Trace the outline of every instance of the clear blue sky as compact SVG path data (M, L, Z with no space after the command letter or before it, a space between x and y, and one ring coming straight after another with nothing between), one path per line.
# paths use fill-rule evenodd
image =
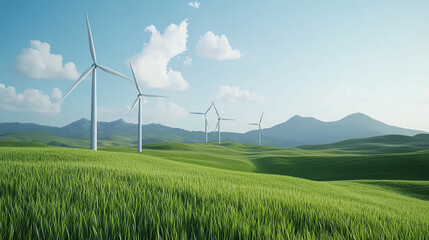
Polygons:
M247 131L253 128L246 123L257 121L261 112L265 112L264 128L286 121L294 115L311 116L324 121L337 120L351 113L361 112L389 124L429 131L429 1L210 1L200 0L198 8L190 6L188 1L141 1L8 1L3 3L0 12L0 94L0 122L29 122L60 126L90 115L90 78L79 85L61 105L52 90L57 87L64 95L73 83L73 72L51 74L53 69L35 55L28 55L33 39L50 45L50 54L62 55L62 65L72 61L78 75L91 65L84 12L88 10L98 62L131 77L128 62L148 53L152 53L146 60L157 59L158 53L165 57L171 48L176 52L167 57L167 64L148 76L143 92L170 96L165 100L147 99L144 106L144 123L154 122L192 130L202 130L203 119L185 113L189 111L204 111L214 99L221 114L239 121L226 123L221 127L227 131ZM136 95L134 84L98 70L98 101L100 121L109 121L121 118L129 122L136 122L136 115L125 116ZM186 46L171 47L183 34L172 35L168 39L172 41L160 46L147 44L147 51L142 53L144 43L149 43L152 33L144 29L152 24L161 35L171 23L178 27L186 20ZM173 86L156 86L163 67L179 73L188 86L180 91ZM225 35L231 48L225 50L220 43L217 49L207 49L210 41L206 39L210 30L217 37ZM215 121L214 111L210 113L210 124L213 130ZM146 76L145 64L140 69L142 79ZM206 53L196 50L199 43ZM222 53L230 55L222 60ZM189 63L183 63L188 58L193 60ZM14 87L16 94L10 93Z

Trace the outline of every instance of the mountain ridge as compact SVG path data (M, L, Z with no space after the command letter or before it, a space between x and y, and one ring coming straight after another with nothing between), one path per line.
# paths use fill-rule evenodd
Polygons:
M374 119L362 113L355 113L344 117L336 121L324 122L312 117L304 117L296 115L284 122L269 128L264 128L263 144L266 145L282 147L295 147L305 145L310 145L327 144L350 139L373 137L392 134L412 136L426 132L422 131L402 128L389 125ZM19 123L15 122L5 123L0 123L0 135L23 132L48 133L60 137L80 139L89 139L90 120L85 118L81 118L62 127L45 126L32 123ZM143 125L144 130L143 139L145 144L161 142L174 142L195 143L204 141L204 135L203 131L191 131L180 128L174 128L154 123ZM99 139L110 139L116 136L129 138L131 142L136 142L137 134L137 124L127 123L122 119L118 119L110 122L98 122L98 135ZM257 140L258 130L252 130L245 133L222 132L222 140L225 141L252 144L257 144ZM216 132L209 132L209 139L212 141L217 140Z

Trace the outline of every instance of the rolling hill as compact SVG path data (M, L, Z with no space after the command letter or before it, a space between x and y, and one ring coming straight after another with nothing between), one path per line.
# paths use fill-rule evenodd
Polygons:
M362 138L393 134L397 134L411 136L422 133L422 131L405 129L388 125L373 119L361 113L357 113L348 116L340 120L332 122L323 122L313 118L295 116L285 122L272 127L264 129L263 144L271 146L288 147L296 147L302 145L326 144L354 138ZM89 135L90 121L86 119L81 119L62 127L57 127L43 126L31 123L0 123L0 137L4 140L13 140L15 133L44 133L50 134L56 137L70 138L81 140L89 140ZM163 142L171 142L194 143L202 142L204 138L204 133L200 131L189 131L182 129L169 127L158 124L149 124L144 126L143 143L147 144ZM136 144L137 125L128 123L121 119L111 122L99 122L98 127L98 136L99 140L104 140L113 146L129 146L129 144ZM257 144L257 131L251 131L242 134L238 133L224 132L222 135L222 141L250 144ZM216 133L210 132L208 138L213 140L217 139ZM50 144L46 140L47 136L46 134L40 142ZM21 134L20 139L25 142L25 136ZM29 141L37 141L33 135ZM59 139L52 137L51 141L55 142ZM64 146L69 146L63 141L59 141ZM77 145L69 145L73 148ZM115 143L115 139L119 141Z
M386 153L382 154L356 153L335 149L318 150L288 149L276 147L256 147L252 145L248 145L233 143L224 143L220 145L213 143L204 144L158 143L145 146L143 153L148 156L159 157L175 161L231 170L291 176L312 180L322 181L371 179L376 180L422 180L429 181L429 150L423 151L403 153ZM102 151L125 152L132 153L136 151L135 147L129 148L101 148Z
M362 149L355 151L342 150L334 148L315 150L310 150L294 148L285 148L264 146L258 147L251 145L232 143L224 143L220 145L214 143L187 144L183 143L158 143L146 145L143 150L143 155L157 157L173 161L227 170L280 175L285 175L319 181L356 180L419 180L429 181L429 150L422 150L407 152L396 153L395 147L391 147L391 151L377 151L373 148L366 152ZM115 147L103 142L104 147L100 147L99 151L131 153L136 153L136 147ZM26 143L22 142L0 141L0 146L11 147L38 147L47 145L32 142Z
M419 134L414 136L392 135L379 136L370 138L352 139L329 144L315 145L311 145L299 146L299 148L309 150L318 150L337 149L344 150L355 153L369 154L386 153L403 153L420 151L429 150L429 134Z

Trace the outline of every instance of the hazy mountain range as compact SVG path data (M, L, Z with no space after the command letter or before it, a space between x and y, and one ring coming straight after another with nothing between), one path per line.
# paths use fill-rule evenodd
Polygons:
M351 139L372 137L392 134L412 136L426 132L422 131L407 129L388 125L373 119L366 115L361 113L354 113L338 121L324 122L311 117L307 117L295 116L284 122L269 128L264 129L263 144L267 145L285 147L294 147L304 145L326 144ZM90 120L85 119L81 119L62 127L56 127L46 126L30 123L0 123L0 141L4 140L37 141L41 137L46 144L50 137L52 142L56 142L52 145L61 145L61 138L69 138L81 140L85 140L89 139ZM157 124L148 124L143 126L143 140L144 144L160 142L176 142L195 143L204 141L204 133L201 131L190 131L178 128L173 128ZM120 120L109 122L99 122L98 127L98 139L109 141L109 145L136 145L137 125ZM257 144L257 130L243 133L222 132L222 141L226 141L250 144ZM217 134L212 131L209 135L209 141L217 141ZM43 133L42 135L34 133Z

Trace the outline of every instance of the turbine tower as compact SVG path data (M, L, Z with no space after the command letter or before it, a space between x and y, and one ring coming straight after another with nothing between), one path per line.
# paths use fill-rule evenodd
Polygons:
M135 85L137 89L138 93L137 97L132 106L128 114L128 116L130 115L136 105L137 101L139 103L138 114L138 152L141 152L142 150L142 97L165 97L163 96L155 95L143 94L141 90L138 82L136 77L132 66L130 62L130 66L133 76Z
M261 127L261 123L263 118L264 113L262 113L260 119L259 123L249 123L249 125L257 125L259 129L258 131L259 135L259 139L258 143L260 143L257 145L261 146L261 139L263 131Z
M99 68L104 71L111 74L124 78L132 82L132 80L125 76L113 70L101 65L97 64L95 51L89 22L87 13L85 11L88 34L90 51L93 62L93 64L86 70L81 75L76 81L70 89L64 96L62 100L64 100L82 81L84 79L92 72L92 83L91 118L91 139L90 146L91 150L97 150L97 97L96 84L97 86L96 77L96 69Z
M213 105L214 103L213 101L212 103L206 111L207 112L190 112L190 114L200 115L204 115L205 121L205 141L207 144L208 140L208 131L207 133L208 127L207 114Z
M219 130L218 131L218 143L220 146L221 135L220 124L222 120L229 121L235 121L235 119L233 119L221 118L215 105L214 102L212 104L215 110L218 117L218 119L217 124L215 129Z

